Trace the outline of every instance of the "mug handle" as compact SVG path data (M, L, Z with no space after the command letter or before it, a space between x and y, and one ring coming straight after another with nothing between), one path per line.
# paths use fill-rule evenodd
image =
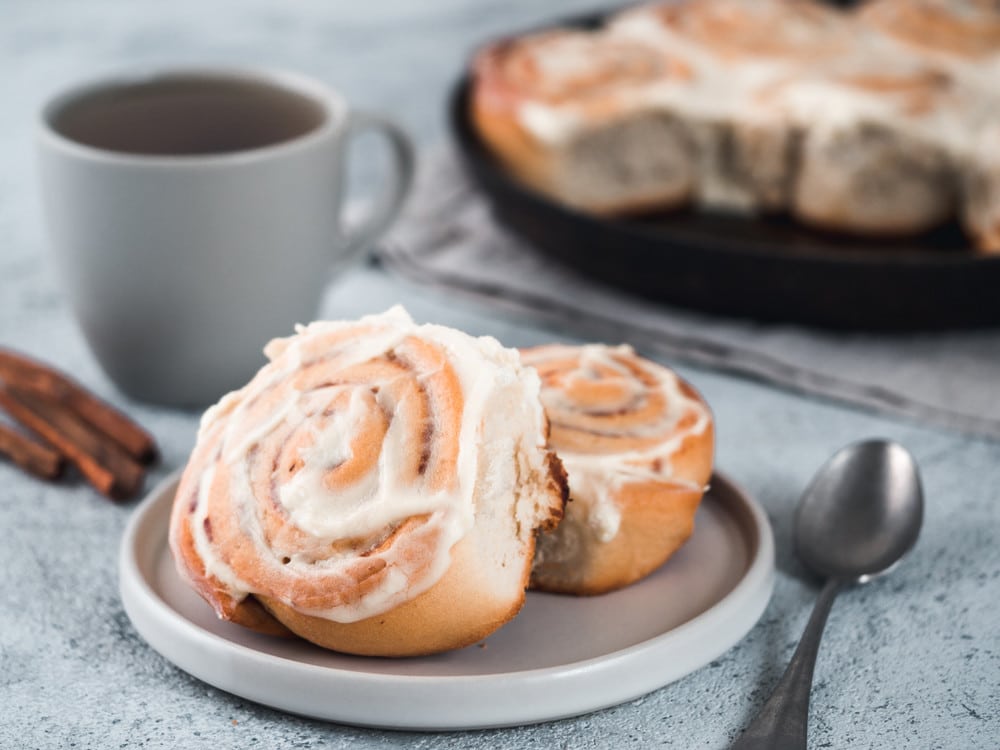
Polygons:
M342 213L340 218L341 236L346 242L342 252L345 265L354 261L368 249L388 228L398 215L413 181L415 164L415 155L411 141L403 129L392 121L377 114L361 111L349 111L342 142L345 152L351 138L365 131L376 131L385 137L391 148L391 178L388 185L383 188L360 220L352 226L345 226Z

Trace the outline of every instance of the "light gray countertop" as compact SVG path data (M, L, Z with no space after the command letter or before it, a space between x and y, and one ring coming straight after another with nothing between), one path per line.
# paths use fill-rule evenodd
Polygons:
M117 543L134 504L111 505L80 483L41 484L0 463L0 747L223 747L724 748L760 705L794 648L817 591L790 554L790 518L798 495L816 468L839 446L866 436L885 436L905 443L921 463L927 499L926 528L915 551L891 576L844 595L834 608L821 651L813 696L812 747L994 749L1000 741L1000 445L885 419L716 373L680 366L714 407L719 429L718 464L761 501L775 528L779 571L775 594L760 623L737 646L709 666L637 701L582 717L524 728L448 734L394 733L339 726L289 716L224 694L179 671L140 640L122 609L117 590ZM444 94L475 40L592 7L567 1L371 0L360 2L233 0L164 3L93 0L89 2L0 0L0 339L0 345L23 350L57 365L143 422L159 439L164 458L148 484L183 465L193 442L198 415L130 403L112 389L86 348L45 256L31 141L33 115L46 95L77 78L135 66L198 62L255 63L297 69L339 86L356 105L391 112L426 146L442 139ZM355 317L403 301L418 320L447 323L515 345L538 343L561 335L420 289L366 266L331 284L318 314L329 317Z

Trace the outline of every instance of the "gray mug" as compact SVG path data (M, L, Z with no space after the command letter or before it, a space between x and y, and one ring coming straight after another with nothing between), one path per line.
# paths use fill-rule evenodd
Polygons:
M174 70L86 84L59 95L43 109L38 130L43 205L57 269L90 346L109 377L129 396L165 405L202 406L244 383L263 362L261 347L272 337L291 334L294 323L311 320L326 282L357 259L396 217L413 178L413 150L404 132L385 118L350 110L340 95L321 83L295 74L262 70L198 68ZM342 217L347 147L353 133L373 129L386 136L393 155L391 177L357 226L346 227Z

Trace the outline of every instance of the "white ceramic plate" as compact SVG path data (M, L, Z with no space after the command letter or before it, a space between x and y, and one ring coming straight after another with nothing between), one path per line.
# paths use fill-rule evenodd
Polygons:
M774 549L771 529L762 508L725 477L717 473L697 515L695 532L684 548L651 576L623 590L601 596L578 598L529 592L523 611L510 623L478 645L438 656L403 659L354 657L326 651L303 641L265 637L215 618L213 611L177 577L167 543L167 527L177 476L164 481L138 506L125 532L120 553L120 587L125 609L139 633L162 655L188 673L223 690L272 707L315 718L385 728L433 730L480 728L526 724L577 715L628 701L674 681L708 663L737 643L762 615L773 589Z

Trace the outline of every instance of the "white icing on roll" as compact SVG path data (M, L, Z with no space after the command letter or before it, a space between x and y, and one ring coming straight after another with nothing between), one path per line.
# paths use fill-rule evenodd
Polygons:
M244 389L227 395L203 416L198 444L218 444L201 470L188 524L206 573L221 582L235 600L254 593L275 597L301 612L339 622L354 622L389 610L427 590L442 577L450 564L450 550L474 525L477 505L524 519L523 542L532 534L531 498L518 498L520 472L543 472L545 417L538 397L540 382L534 370L521 367L518 353L487 337L475 338L446 327L415 324L401 306L357 322L319 322L297 328L296 336L271 342L265 350L271 360ZM227 476L226 499L235 514L243 545L250 544L262 578L298 575L310 585L329 579L333 591L348 586L358 564L385 566L376 586L358 585L328 606L309 607L292 592L266 590L234 572L232 549L221 549L213 540L221 521L209 518L213 487L221 467ZM443 377L441 367L424 370L415 364L403 374L393 374L391 362L420 359L408 349L414 341L433 347L457 376L458 394L435 390L434 379ZM445 476L438 470L448 437L445 410L458 408L457 460ZM432 424L411 424L406 410L416 407L414 392L430 402ZM410 536L386 547L378 542L410 519L427 517ZM267 494L261 498L257 473L263 460L274 461ZM277 531L264 520L269 502L286 522ZM414 462L422 454L419 476L408 476L400 468ZM375 361L383 368L367 379L359 375ZM353 471L356 464L365 470L342 480L337 471ZM295 468L289 477L282 469L287 462ZM378 450L368 465L365 450ZM499 459L486 461L492 451L501 451ZM350 540L368 540L358 547Z
M621 520L621 511L616 498L618 491L627 484L655 481L685 489L699 489L698 485L674 475L671 459L687 437L704 433L711 423L711 415L704 403L685 392L677 375L667 368L637 358L632 347L625 345L615 347L594 344L581 347L552 345L523 352L525 363L540 369L543 375L542 400L549 415L554 435L560 427L562 419L572 420L574 413L586 418L589 409L575 401L571 393L575 385L610 384L618 391L592 407L591 415L629 411L642 407L652 395L662 396L666 410L649 420L608 432L595 431L596 436L628 441L635 439L651 441L650 445L619 450L575 450L554 438L553 443L567 473L571 502L568 511L582 518L598 541L608 542L617 535ZM556 384L546 380L546 365L576 358L578 364ZM641 367L644 376L655 379L653 386L642 383L621 359Z
M614 17L604 29L592 32L590 46L610 57L616 45L630 43L683 62L691 75L635 80L621 77L614 92L615 108L604 108L597 117L587 109L586 94L550 100L528 97L519 106L517 118L529 134L551 147L562 147L611 118L625 119L638 113L660 111L684 118L696 129L707 124L743 125L764 124L774 128L805 129L824 139L867 124L880 124L941 147L962 158L968 151L969 134L984 117L993 118L1000 107L988 84L996 77L998 55L978 64L944 65L952 80L942 85L927 111L909 112L905 92L868 91L843 79L858 74L917 80L942 67L834 11L768 1L749 9L775 21L777 41L775 50L758 54L695 38L684 17L710 7L707 23L723 22L723 33L733 33L727 11L745 12L749 3L721 0L713 4L689 0L678 4L678 25L665 22L660 6L634 8ZM598 56L580 54L580 34L573 34L574 44L555 43L543 36L530 50L540 77L557 73L565 80L581 79L596 68ZM716 201L711 196L728 188L706 186L706 203L737 206L747 196L725 196ZM822 54L802 56L803 50L825 46ZM754 29L744 42L749 49L759 29ZM712 168L706 168L702 178L713 180ZM698 29L701 34L711 33L711 26ZM605 82L605 96L615 87Z
M686 75L664 74L658 77L615 78L612 72L604 84L604 93L614 90L615 110L604 112L605 116L626 117L635 112L665 110L670 113L712 121L722 121L738 116L748 117L765 116L754 103L755 93L788 73L795 61L774 56L743 56L735 64L720 59L717 53L663 22L655 7L632 10L614 18L606 29L590 33L590 55L581 54L580 34L574 34L568 39L539 38L529 51L539 77L559 75L564 81L581 80L602 65L613 72L612 60L616 50L632 48L640 50L654 59L673 60L683 66ZM586 115L588 90L584 89L581 97L567 96L559 100L529 99L519 107L518 120L534 137L550 145L561 145L599 123ZM817 36L815 25L790 23L783 25L783 36L790 42L802 43Z

